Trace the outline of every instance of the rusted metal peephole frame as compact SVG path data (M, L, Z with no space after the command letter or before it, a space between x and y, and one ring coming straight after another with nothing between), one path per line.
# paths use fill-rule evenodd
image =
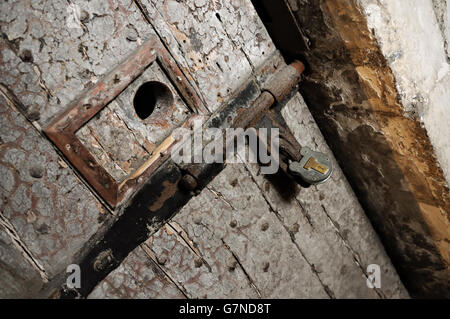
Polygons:
M194 117L210 114L203 103L169 53L163 46L157 38L153 37L141 45L141 46L121 64L94 85L87 89L44 129L45 133L107 204L114 208L125 201L137 188L142 178L148 178L162 162L166 159L168 152L175 142L174 138L170 134L157 148L146 162L123 181L118 182L97 162L93 156L76 136L76 132L118 96L121 92L147 69L152 63L157 62L166 74L184 101L186 105L192 112L182 126L188 126ZM133 107L132 102L129 107Z

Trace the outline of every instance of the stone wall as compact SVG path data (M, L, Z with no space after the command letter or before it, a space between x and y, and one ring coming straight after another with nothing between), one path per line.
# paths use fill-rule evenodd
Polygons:
M450 1L442 0L385 1L363 0L359 3L367 18L368 26L373 31L390 68L392 69L401 100L406 112L411 116L417 118L425 127L448 184L450 180L450 71L449 63L450 59L450 50L448 46L450 35Z

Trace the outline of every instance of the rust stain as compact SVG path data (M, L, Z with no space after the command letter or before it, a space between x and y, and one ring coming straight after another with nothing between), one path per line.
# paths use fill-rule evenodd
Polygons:
M102 82L99 82L98 85L96 85L94 90L92 91L91 95L94 96L101 92L101 91L105 90L106 86L106 83Z
M163 182L163 189L158 199L150 206L148 208L151 212L155 212L162 208L165 202L169 199L177 192L178 188L178 183L171 183L171 182L167 180Z

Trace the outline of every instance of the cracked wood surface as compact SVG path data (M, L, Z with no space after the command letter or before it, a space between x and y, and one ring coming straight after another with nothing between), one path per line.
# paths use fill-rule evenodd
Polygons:
M210 111L216 111L268 57L273 55L275 48L249 0L150 1L146 0L70 1L81 6L80 28L70 28L67 22L70 17L69 1L49 1L5 1L1 3L0 22L2 37L0 41L0 82L18 98L17 108L33 123L34 127L2 101L0 164L3 199L2 214L15 229L2 233L0 262L2 275L17 277L4 264L26 270L28 287L11 285L7 293L16 296L36 295L43 285L40 264L50 281L65 271L66 265L78 260L95 236L100 236L108 212L38 131L60 112L83 90L109 71L151 35L157 34L196 88ZM355 296L371 298L405 296L404 291L390 263L342 175L333 179L334 187L342 187L342 194L329 185L301 192L293 202L281 199L251 167L228 166L199 196L192 199L179 214L128 256L120 266L95 288L90 297L166 298L243 297L343 297ZM389 284L376 293L365 286L364 268L374 260L381 265ZM314 128L313 138L325 145L313 122L308 124L293 124L298 133ZM303 106L301 115L310 113ZM334 194L323 199L321 193ZM346 224L355 226L342 229Z
M73 1L80 6L81 16L81 25L78 29L71 21L71 12L68 1L4 1L1 5L0 23L3 39L1 47L2 57L2 76L1 81L9 87L27 108L27 114L43 126L56 114L60 112L86 87L91 83L95 83L102 76L123 60L150 35L154 33L135 6L129 1L112 0L108 1Z
M83 89L96 81L120 62L148 36L153 33L137 8L130 5L131 1L104 1L78 2L81 7L81 28L72 28L68 23L71 13L68 1L3 1L0 6L0 25L2 36L0 40L0 83L19 99L15 107L31 121L38 130L45 125L80 93ZM13 163L2 162L2 186L1 193L3 198L18 198L14 201L2 202L2 213L12 224L21 240L42 264L51 282L64 276L66 266L78 260L89 247L94 235L101 236L102 228L109 213L66 163L62 161L49 143L28 123L16 113L8 109L2 99L2 111L11 114L2 118L1 137L3 141L14 142L17 137L19 143L15 149L2 148L2 157ZM29 165L37 165L37 175L43 175L38 179L30 178Z
M65 271L65 267L76 259L78 254L87 241L100 234L103 223L108 217L109 213L78 178L68 166L57 154L53 148L20 113L12 109L3 96L0 96L0 134L1 138L0 153L0 169L1 173L0 186L2 198L0 205L2 217L6 220L15 241L21 245L28 254L29 259L39 266L47 278L51 279L61 272Z
M145 260L155 262L187 298L225 298L229 297L286 298L407 298L408 295L381 244L342 173L333 159L336 170L328 183L307 189L297 187L293 190L288 191L277 188L277 183L258 173L258 165L230 164L198 196L194 198L169 222L136 251L144 249L150 252ZM283 116L296 136L304 145L328 152L328 147L300 95L296 95L283 109ZM117 269L96 287L91 297L115 296L114 289L125 290L127 286L123 284L113 289L107 283L114 282L123 276L123 270ZM382 271L382 288L373 290L366 286L366 269L369 264L379 264ZM144 293L155 288L147 286L138 291Z
M157 298L180 299L185 298L183 292L169 279L155 262L148 256L143 248L140 247L132 252L115 271L118 275L108 277L93 291L89 297L93 299L98 298L132 298L153 299Z
M189 29L181 29L189 33L196 27L198 32L185 41L173 36L181 34L161 20L162 16L151 8L166 11L178 3L174 1L161 1L142 3L125 0L95 1L23 1L2 1L0 13L0 24L2 35L0 42L0 82L18 98L17 108L39 129L45 125L84 89L97 81L151 35L159 34L193 83L200 83L198 90L213 110L236 89L252 69L260 65L275 50L265 30L251 6L250 1L216 2L212 5L204 1L187 2L179 5L190 10L175 11L179 18L187 21L185 27L190 23ZM59 225L52 216L46 216L47 226L39 229L46 234L34 235L28 223L23 222L17 230L20 236L29 240L36 252L43 250L57 262L46 264L51 276L62 270L64 265L70 261L83 243L87 243L90 237L80 233L76 240L59 241L43 240L53 244L48 247L34 237L51 237L52 232L58 230L55 236L64 235L65 224ZM96 216L104 216L104 209L91 195L71 195L55 203L51 198L51 191L47 190L40 193L37 205L49 214L67 215L80 223L76 229L90 227L92 232L96 232ZM67 185L56 185L60 192L82 189L86 188L66 166L57 170L63 170L67 177L61 181ZM80 23L78 28L71 19L72 9L69 4L80 5ZM94 221L87 221L79 211L83 206L90 207L90 215L94 216ZM18 218L41 222L39 216L26 217L28 212L16 212ZM24 206L32 200L32 193L21 191ZM53 166L43 166L42 174L47 175ZM4 183L8 183L9 173L5 173ZM31 150L30 155L39 156L39 152ZM67 250L58 250L68 242ZM57 156L53 150L47 149L52 156ZM190 22L193 13L196 17L195 22ZM16 132L1 132L7 136ZM1 194L9 195L3 189ZM201 57L203 65L198 64ZM152 17L147 12L154 12ZM222 52L229 52L230 56Z
M263 25L249 0L223 0L209 1L205 0L169 1L163 1L135 0L160 37L166 44L177 61L189 72L209 110L214 111L236 91L244 82L252 71L262 65L263 61L274 52L275 48Z

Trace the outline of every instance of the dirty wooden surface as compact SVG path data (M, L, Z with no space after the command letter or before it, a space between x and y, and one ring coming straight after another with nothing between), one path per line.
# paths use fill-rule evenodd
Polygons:
M151 299L162 298L173 299L186 298L182 291L169 279L153 260L151 260L144 249L139 247L128 256L120 266L116 270L120 275L108 278L103 281L96 290L91 293L90 298L134 298Z
M1 206L1 217L9 227L13 240L21 247L24 254L29 256L28 260L42 275L46 280L50 280L59 273L65 270L66 265L75 260L79 251L87 241L100 232L104 221L108 218L109 213L59 156L53 148L21 114L11 108L4 98L0 95L0 131L1 135L0 158L0 168L1 172L0 187L2 197Z
M33 267L33 264L23 257L20 246L15 241L10 229L3 225L4 220L0 220L0 285L3 289L0 289L0 298L16 298L17 296L21 296L25 298L30 298L36 295L43 285L43 279L40 274L40 270Z
M1 137L0 156L2 207L0 270L5 283L2 296L36 296L45 282L62 284L66 265L79 261L107 225L109 213L93 193L39 132L85 88L95 83L153 34L159 36L193 85L209 110L216 111L276 50L249 0L219 1L150 1L146 0L70 1L81 8L80 28L69 23L72 12L67 1L22 1L2 1L0 11L0 78L2 92L11 98L9 105L1 98ZM390 263L339 169L331 184L302 191L286 202L252 166L228 166L199 196L192 199L174 219L132 252L92 293L89 297L174 297L348 297L355 296L371 298L405 296L404 291ZM301 141L308 135L322 148L326 147L314 123L295 123L309 113L304 105L293 102L286 113ZM364 270L368 263L379 263L385 273L385 285L377 292L365 287ZM10 278L18 278L29 283L25 288L11 283ZM118 178L123 178L122 167L115 167ZM11 103L14 94L19 100ZM26 121L19 113L23 113L30 122Z
M130 255L132 260L143 249L149 253L143 259L150 263L156 263L170 281L188 298L258 297L263 298L399 298L408 296L382 246L339 168L328 183L307 189L301 189L295 186L289 199L284 198L291 192L277 190L272 183L259 173L257 165L229 164L224 171L215 178L201 194L194 198L167 224ZM283 115L296 136L305 145L329 152L321 134L301 97L297 95L284 108ZM120 279L125 276L123 268L114 271L96 287L90 297L97 298L108 296L118 297L132 284ZM366 269L369 264L379 264L382 270L382 288L373 290L366 286ZM150 278L149 284L139 288L139 292L144 295L155 289ZM125 264L131 266L134 262L125 260Z
M171 1L160 1L136 0L146 17L155 28L156 32L167 45L176 59L191 75L199 90L209 110L213 111L217 110L221 103L242 85L252 71L262 64L264 60L274 52L275 48L257 14L248 0L238 0L230 1L226 0L212 1L205 0Z

